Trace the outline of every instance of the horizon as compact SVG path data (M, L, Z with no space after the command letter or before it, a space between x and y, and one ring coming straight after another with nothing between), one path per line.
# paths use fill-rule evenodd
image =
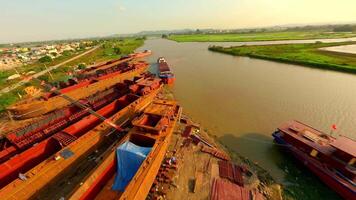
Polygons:
M62 40L81 39L99 37L105 37L118 34L133 34L145 31L175 30L190 29L248 29L279 26L286 26L294 24L300 25L341 24L356 23L356 17L352 11L356 2L349 0L341 0L337 2L326 2L318 0L312 2L292 0L288 1L278 0L271 3L265 0L248 1L244 0L198 0L187 3L183 0L166 1L162 0L153 0L149 3L138 0L131 1L123 0L107 0L103 2L96 2L79 0L73 3L65 1L60 2L39 0L11 2L0 0L2 6L0 14L0 22L6 28L0 32L0 44ZM323 3L323 9L318 7Z

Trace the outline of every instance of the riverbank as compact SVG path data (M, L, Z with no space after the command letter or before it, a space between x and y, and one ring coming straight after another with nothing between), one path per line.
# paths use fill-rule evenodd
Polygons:
M174 154L178 159L179 166L172 183L159 185L166 193L167 200L179 197L179 199L208 199L212 185L212 180L217 177L219 173L216 169L220 159L201 151L203 144L196 145L192 143L186 146L182 146L187 139L181 136L185 132L185 127L191 124L198 127L194 133L198 135L205 140L214 146L220 151L229 156L234 164L241 166L245 166L254 175L248 176L244 175L245 187L259 192L264 195L267 200L304 200L325 199L342 200L334 191L327 188L318 178L302 165L296 161L285 152L283 161L277 163L278 167L286 172L285 181L282 183L276 182L269 172L262 167L257 163L242 155L234 149L234 150L225 145L214 133L196 122L196 120L183 111L183 120L178 124L169 148L168 157L172 157L172 152L179 152ZM169 89L165 88L162 93L162 97L171 100L175 99L174 95ZM195 182L199 173L203 174L200 187L198 187L196 192L193 192ZM279 148L277 145L273 147Z
M266 41L287 40L296 40L319 39L325 39L344 38L355 37L356 33L346 32L328 32L306 31L295 32L289 31L281 31L279 32L271 32L249 33L245 33L223 34L184 34L170 35L166 37L169 39L178 42L241 42L262 41Z
M329 51L321 50L321 48L336 46L356 44L356 42L349 42L327 43L315 42L317 43L305 44L288 44L266 45L239 46L233 47L210 46L209 49L211 51L223 53L232 55L237 56L245 56L254 58L270 60L280 62L295 64L317 68L324 69L332 70L351 73L356 73L356 59L355 55L351 54L334 52Z
M260 195L269 200L282 200L282 187L274 181L268 172L261 167L240 155L228 149L220 143L216 137L206 129L194 121L188 114L183 112L181 120L177 125L171 140L165 160L174 158L177 163L173 170L166 167L166 162L161 167L160 172L157 177L148 199L154 199L161 196L165 199L191 199L193 200L208 199L212 196L211 191L214 179L223 180L232 183L225 178L221 178L221 172L219 172L219 162L224 161L226 155L229 162L245 169L243 173L243 189L250 191L256 195ZM165 88L159 97L171 100L175 99L172 93L169 89ZM213 146L211 149L215 149L218 155L205 152L204 149L209 147L203 141ZM202 139L200 142L196 143L195 135ZM190 130L189 134L186 130Z
M123 55L126 55L133 52L133 51L144 44L144 38L127 38L125 39L114 39L106 40L101 42L101 46L93 51L79 58L69 62L51 71L51 74L47 73L37 78L46 81L50 83L54 83L60 81L65 81L72 76L68 76L68 72L72 72L79 66L77 65L85 63L84 65L88 66L94 63L101 62L113 59L118 58ZM4 111L6 107L20 100L22 95L23 96L27 94L23 91L26 87L31 86L40 87L40 83L36 80L33 80L15 89L0 96L0 113ZM13 71L0 71L0 88L15 84L20 81L18 79L10 81L6 81L7 77L16 72ZM29 66L31 67L26 66L19 68L20 73L27 73L30 69L38 72L46 69L43 64L36 63ZM59 63L65 61L65 59L61 58L48 63L45 63L48 68ZM72 57L67 57L68 59Z

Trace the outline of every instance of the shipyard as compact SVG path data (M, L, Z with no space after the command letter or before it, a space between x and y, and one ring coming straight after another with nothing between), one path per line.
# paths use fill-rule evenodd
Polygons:
M33 96L29 95L22 100L8 107L6 127L2 133L0 157L0 194L3 199L179 199L254 199L258 200L269 199L283 199L281 185L277 183L269 173L257 164L242 156L231 151L185 112L176 100L169 88L174 85L175 77L166 59L162 56L156 59L157 68L156 74L148 71L149 65L145 60L153 51L145 50L78 71L74 77L65 82L60 82L57 87L42 81L43 91ZM292 121L278 128L273 134L277 145L287 146L294 155L305 163L333 188L340 188L340 194L347 199L352 199L354 187L351 182L356 176L348 166L341 167L342 163L355 164L354 152L355 142L347 138L335 139L299 122ZM349 177L340 177L329 168L325 168L319 163L314 164L313 157L330 162L330 166L340 167L337 171ZM328 154L341 155L345 160L338 164L333 161L329 161ZM298 133L301 138L297 142L286 136ZM340 140L348 142L347 147L342 147ZM340 153L333 153L332 148L338 148ZM311 147L302 147L302 142ZM324 170L327 175L318 173ZM312 158L307 157L309 150ZM336 182L332 177L338 178ZM330 143L330 147L325 146Z
M355 130L356 108L356 17L353 13L356 4L353 0L327 1L288 0L264 1L256 0L212 1L190 1L164 0L142 1L105 0L97 1L5 1L1 3L0 21L3 28L0 32L0 200L213 200L356 200L356 137Z
M180 194L182 198L209 198L213 199L230 198L223 193L224 187L229 187L232 193L230 197L242 193L241 199L265 199L261 191L269 190L266 186L262 187L255 172L243 163L235 164L228 153L197 124L192 121L174 99L173 95L164 85L173 85L175 78L166 60L162 57L157 58L158 76L147 71L148 63L140 59L151 55L151 51L146 50L79 71L76 76L66 82L59 83L57 87L42 83L46 90L35 96L30 96L8 107L8 121L1 138L0 164L0 196L4 199L153 199L171 199ZM279 191L271 191L267 194L280 196Z

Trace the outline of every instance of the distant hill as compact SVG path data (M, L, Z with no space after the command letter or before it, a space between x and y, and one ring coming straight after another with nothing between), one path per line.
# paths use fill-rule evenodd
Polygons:
M108 37L125 37L142 36L156 36L166 34L186 34L194 32L196 30L190 29L178 29L176 30L165 30L147 31L142 31L137 33L123 34L117 34L111 35Z

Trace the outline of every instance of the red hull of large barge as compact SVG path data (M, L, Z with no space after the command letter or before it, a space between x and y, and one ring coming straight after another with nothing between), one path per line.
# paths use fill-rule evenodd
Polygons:
M71 138L75 140L75 139L81 136L92 128L99 124L102 121L93 115L89 115L81 120L58 132L52 136L38 143L38 144L6 161L0 165L0 188L6 185L16 178L20 172L24 172L30 169L57 151L62 148L56 138L55 140L56 134L60 136L63 132L65 135L74 136ZM126 95L111 103L102 108L97 111L97 113L107 118L118 111L121 107L118 103L128 95ZM158 79L147 78L142 80L138 83L134 85L140 86L140 82L148 82L152 85L141 86L140 90L137 90L133 92L143 95L146 95L152 91L160 87ZM143 93L140 91L144 91Z
M327 185L332 189L338 193L344 198L350 200L356 200L356 142L349 138L342 136L335 138L309 126L297 121L291 121L285 123L278 128L277 131L272 134L276 142L285 146L288 151L323 181Z
M20 153L34 144L52 135L57 131L66 127L76 122L83 117L87 116L90 113L86 110L81 109L75 106L71 106L58 110L45 116L41 119L32 121L27 125L17 128L13 129L6 134L6 139L3 139L0 151L0 163L4 162L12 156L16 154ZM97 110L101 108L105 105L113 101L117 98L129 92L128 83L122 84L120 83L109 89L94 95L88 98L80 101L85 104L93 110Z
M321 179L324 183L335 191L341 196L345 199L350 200L356 200L355 192L354 192L340 184L340 180L336 180L338 179L324 166L321 163L311 159L303 153L294 148L295 149L291 149L291 151L295 158L297 158L305 166Z

